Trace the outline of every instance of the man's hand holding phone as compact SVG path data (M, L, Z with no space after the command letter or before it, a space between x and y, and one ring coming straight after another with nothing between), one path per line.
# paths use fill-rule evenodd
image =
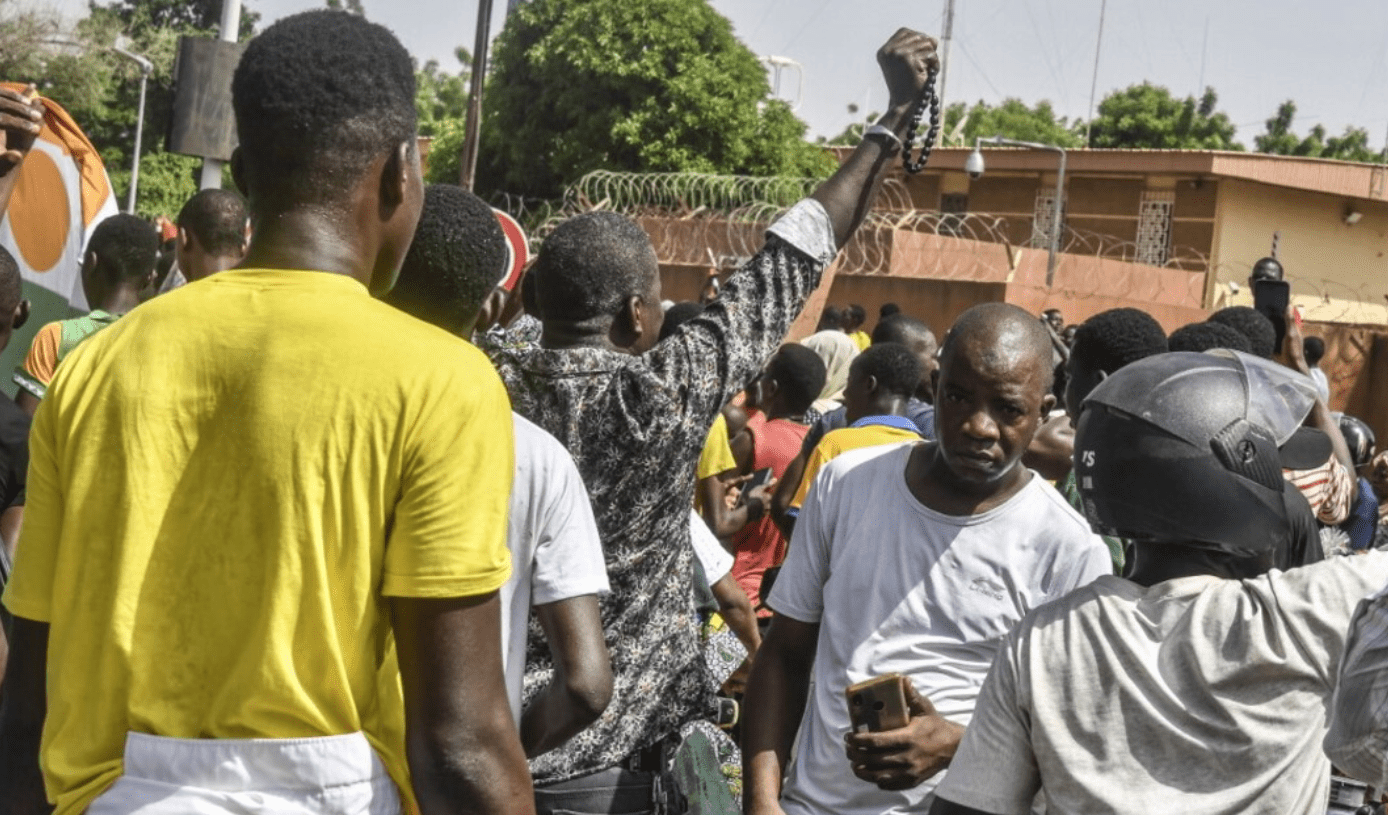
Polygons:
M965 730L964 726L948 721L939 715L929 700L919 695L910 681L906 680L901 684L910 718L905 727L877 732L849 732L845 738L847 755L856 776L885 790L900 790L913 788L945 769L953 758Z

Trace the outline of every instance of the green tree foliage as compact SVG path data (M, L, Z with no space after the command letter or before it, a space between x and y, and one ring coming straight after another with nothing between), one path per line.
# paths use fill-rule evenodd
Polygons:
M1264 133L1254 138L1255 150L1262 153L1335 159L1363 162L1381 161L1384 156L1383 151L1373 151L1368 144L1369 134L1364 128L1349 127L1338 137L1328 137L1325 128L1317 123L1304 138L1296 135L1291 129L1296 116L1296 106L1293 100L1287 100L1280 105L1274 116L1266 121Z
M532 0L513 11L495 46L492 73L487 86L478 176L479 189L547 198L557 197L565 185L593 170L718 172L758 175L821 176L832 170L833 162L821 149L804 141L805 127L783 103L768 100L770 90L766 74L755 55L733 36L731 25L704 0Z
M1093 147L1116 148L1235 150L1245 149L1236 140L1235 126L1225 113L1217 111L1217 95L1212 88L1207 88L1199 100L1192 96L1181 99L1173 96L1167 88L1144 82L1109 94L1100 103L1092 125L1091 142Z
M466 48L458 47L454 53L463 69L458 73L452 74L442 71L437 61L429 60L416 73L417 85L416 102L419 118L419 132L421 136L438 136L442 131L456 122L459 126L465 117L469 94L469 86L472 57Z
M1050 102L1044 99L1031 108L1018 98L1008 98L998 105L990 105L981 100L966 109L964 102L947 106L942 127L946 144L971 146L977 137L1003 136L1010 139L1043 143L1066 147L1080 147L1083 143L1083 123L1057 116Z

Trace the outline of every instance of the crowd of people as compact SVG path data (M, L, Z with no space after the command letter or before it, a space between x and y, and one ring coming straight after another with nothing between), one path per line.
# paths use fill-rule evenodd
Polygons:
M887 813L1317 813L1369 804L1388 784L1388 462L1363 419L1330 412L1323 345L1287 311L1283 338L1259 310L1230 307L1169 334L1142 309L1116 308L1067 326L1062 313L985 302L934 329L898 305L826 307L815 333L785 341L827 266L860 225L906 138L914 105L938 65L932 38L902 28L877 52L891 104L831 178L769 226L764 247L724 283L711 277L699 302L667 303L650 239L632 219L599 210L559 223L519 281L497 213L467 190L421 183L411 58L388 30L345 12L315 11L281 19L249 43L233 78L239 190L196 194L163 233L133 215L103 220L83 251L82 284L91 312L38 330L0 408L0 570L6 636L0 639L0 814L365 813L880 815ZM0 212L42 120L42 99L0 89ZM0 248L0 349L30 317L16 262Z

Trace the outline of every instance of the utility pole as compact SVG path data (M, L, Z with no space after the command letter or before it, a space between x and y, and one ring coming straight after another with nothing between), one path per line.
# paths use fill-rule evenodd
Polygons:
M465 189L471 191L474 185L478 152L483 84L487 64L492 0L479 0L478 17L465 128L465 134L461 157L460 184Z
M1091 91L1089 103L1089 113L1086 121L1085 138L1085 147L1090 147L1090 136L1094 111L1098 72L1102 41L1102 36L1106 6L1106 0L1101 0L1101 5L1093 71L1091 85Z
M950 61L950 50L955 12L955 0L946 0L944 14L941 38L941 53L940 68L936 93L940 103L941 114L943 118L946 104L946 83L947 73ZM943 126L937 134L936 141L937 146L941 144L944 137Z
M222 0L219 38L225 42L233 43L238 42L241 13L241 0ZM222 180L222 170L224 162L218 159L203 158L198 189L220 189Z

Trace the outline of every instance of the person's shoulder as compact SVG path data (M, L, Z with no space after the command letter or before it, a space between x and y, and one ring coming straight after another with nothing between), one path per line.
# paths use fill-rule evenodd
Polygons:
M1073 589L1030 610L1016 626L1014 636L1026 637L1035 631L1046 631L1059 624L1069 624L1077 621L1098 619L1126 613L1126 609L1134 608L1146 595L1147 589L1122 577L1105 574Z
M523 459L539 463L555 462L572 464L572 458L560 441L549 432L514 411L512 415L517 462Z
M1388 584L1388 550L1370 550L1361 554L1331 557L1319 562L1283 571L1274 570L1258 577L1239 581L1245 589L1259 590L1264 587L1273 594L1320 598L1317 602L1323 602L1333 595L1343 595L1358 599Z
M1046 519L1046 524L1042 526L1038 517L1037 527L1058 533L1057 536L1091 538L1098 541L1087 519L1075 509L1058 489L1038 473L1031 471L1031 481L1018 497L1029 505L1028 514L1034 516L1038 514Z
M825 464L816 480L825 480L826 484L833 485L851 477L855 480L891 472L904 472L905 462L915 445L909 444L887 444L853 449L841 453Z

